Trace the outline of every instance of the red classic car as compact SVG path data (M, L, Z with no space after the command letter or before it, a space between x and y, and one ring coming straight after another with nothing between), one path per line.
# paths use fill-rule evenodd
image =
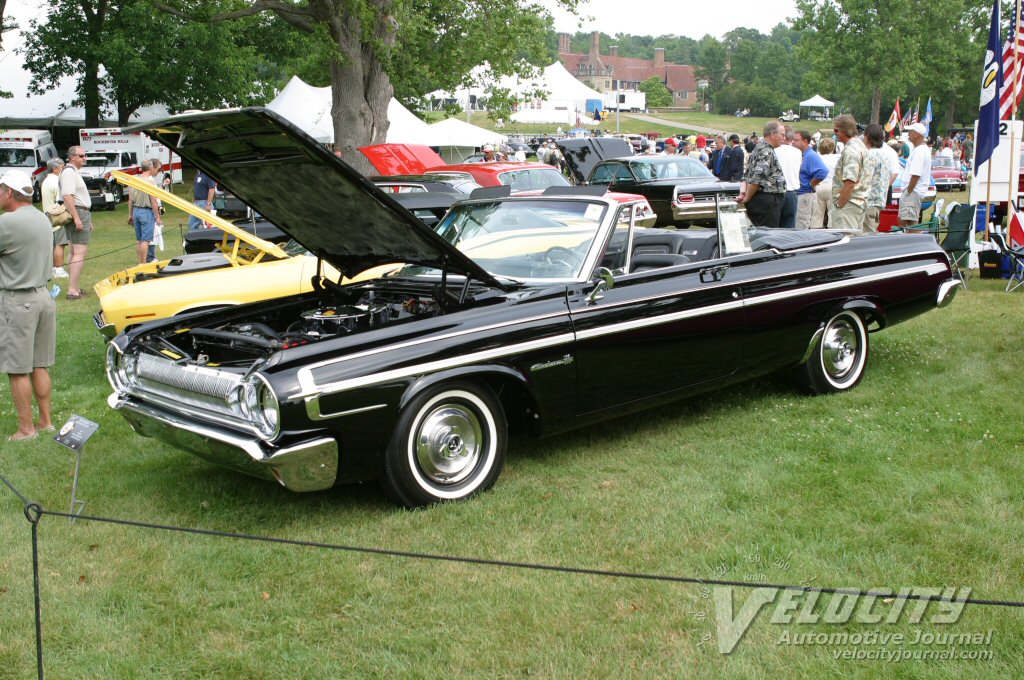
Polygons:
M467 163L436 166L427 170L427 174L436 173L464 172L472 176L475 181L483 187L510 186L513 192L519 192L545 189L551 186L571 186L570 182L559 170L548 164L536 162L487 162L483 163Z
M937 156L932 159L932 165L931 169L933 181L938 191L946 190L950 191L966 189L966 172L961 169L961 165L959 161L948 157Z

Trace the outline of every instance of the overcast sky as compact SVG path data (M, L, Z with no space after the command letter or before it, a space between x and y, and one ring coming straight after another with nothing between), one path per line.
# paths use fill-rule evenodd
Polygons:
M637 35L681 35L698 39L707 34L720 38L727 32L738 27L750 27L767 34L776 25L796 16L795 0L720 0L704 3L675 0L592 0L581 2L578 17L556 7L556 0L537 0L541 4L548 7L555 19L555 30L569 33L599 31L611 36L621 33Z

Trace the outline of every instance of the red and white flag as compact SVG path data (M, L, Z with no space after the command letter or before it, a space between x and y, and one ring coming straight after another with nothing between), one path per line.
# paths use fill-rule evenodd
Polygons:
M1011 24L1009 35L1004 43L1002 56L1004 84L1000 94L1000 119L1004 120L1012 117L1013 112L1019 109L1021 101L1024 96L1024 26L1018 16ZM1017 45L1015 59L1014 37ZM1021 13L1024 14L1024 6Z

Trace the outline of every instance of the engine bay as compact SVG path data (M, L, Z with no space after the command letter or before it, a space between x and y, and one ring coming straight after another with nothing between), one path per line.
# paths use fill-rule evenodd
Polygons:
M226 367L251 365L254 360L268 357L278 351L320 342L381 327L408 319L438 315L443 311L435 296L423 291L381 291L372 289L357 291L345 291L339 295L324 291L320 295L271 306L262 312L240 320L237 315L221 314L222 323L210 322L204 319L202 324L162 330L141 340L141 345L148 351L188 364Z

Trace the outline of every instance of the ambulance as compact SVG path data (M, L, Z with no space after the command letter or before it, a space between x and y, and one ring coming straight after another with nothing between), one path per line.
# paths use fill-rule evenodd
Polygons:
M151 139L142 132L126 132L119 128L82 128L79 133L80 143L86 154L86 164L80 171L89 191L93 209L112 209L125 197L124 188L111 177L111 170L119 170L131 175L140 174L142 160L157 158L162 164L162 171L156 178L159 184L165 188L182 181L182 167L180 157L162 144Z
M40 186L46 175L46 165L47 161L58 156L50 133L44 130L21 129L0 131L0 176L8 170L17 169L27 173L32 177L35 201L40 200Z

